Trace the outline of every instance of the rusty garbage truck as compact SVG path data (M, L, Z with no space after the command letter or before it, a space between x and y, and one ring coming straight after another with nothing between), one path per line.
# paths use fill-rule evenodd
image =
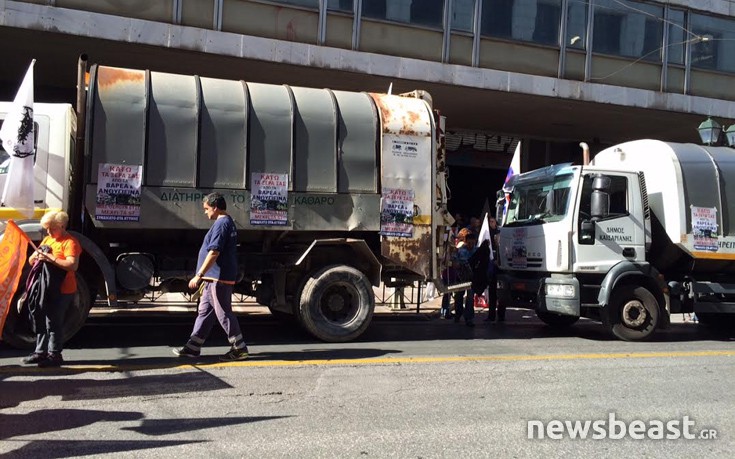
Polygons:
M33 219L22 219L11 209L2 208L2 220L12 219L35 240L41 240L39 219L47 210L60 209L70 212L70 229L84 247L77 276L79 291L63 327L68 339L82 326L92 307L119 307L139 301L152 292L187 292L187 280L195 274L197 249L210 223L202 213L202 200L209 192L222 192L238 229L240 274L234 292L252 296L275 315L293 317L312 335L324 341L339 342L356 339L370 324L375 304L374 285L404 286L419 281L440 281L439 271L448 217L441 117L432 109L430 96L422 91L399 95L294 87L92 65L87 73L86 58L80 58L79 88L75 109L69 104L35 104L36 157L34 165L36 210ZM29 347L35 340L26 314L11 306L2 339L15 347ZM0 120L11 104L0 102ZM0 170L0 187L4 181L8 170Z

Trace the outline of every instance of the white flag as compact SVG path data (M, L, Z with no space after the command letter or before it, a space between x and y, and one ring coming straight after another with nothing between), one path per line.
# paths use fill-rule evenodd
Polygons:
M507 212L508 208L510 204L510 195L508 187L510 179L514 176L521 173L520 165L521 145L521 141L518 141L517 145L508 170L504 183L503 188L504 193L505 191L505 204L503 208L503 217L504 217ZM503 218L503 222L505 219Z
M478 238L478 245L482 244L483 241L486 240L490 241L490 260L494 260L494 254L492 246L492 238L490 233L489 224L488 213L485 213L484 218Z
M2 146L11 157L2 198L3 206L13 208L30 219L34 212L34 173L33 175L35 137L33 115L33 73L34 59L31 63L22 83L17 93L10 111L7 115L0 130L0 140Z

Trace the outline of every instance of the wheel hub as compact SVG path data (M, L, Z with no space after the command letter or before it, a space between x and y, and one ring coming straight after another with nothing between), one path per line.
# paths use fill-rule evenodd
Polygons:
M339 312L345 308L346 304L345 298L341 295L337 294L331 294L327 300L327 307L330 311L335 312Z
M646 308L640 300L631 300L624 305L622 313L622 319L624 324L628 327L634 328L643 325L648 315Z
M324 317L331 322L340 323L344 323L348 321L355 315L357 308L354 299L357 295L353 287L345 284L338 284L330 287L324 294L321 301L321 310Z

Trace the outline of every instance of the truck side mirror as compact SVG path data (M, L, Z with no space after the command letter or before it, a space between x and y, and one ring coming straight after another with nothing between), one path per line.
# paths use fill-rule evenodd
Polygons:
M503 220L506 203L505 193L500 189L496 194L496 210L495 214L497 218L496 219L498 226L502 226L504 218Z
M591 221L587 220L583 220L580 225L580 243L585 244L593 244L595 236L595 223Z
M610 201L609 190L611 182L610 177L601 174L597 174L592 181L592 189L590 205L591 217L594 220L605 219L609 214L609 205Z

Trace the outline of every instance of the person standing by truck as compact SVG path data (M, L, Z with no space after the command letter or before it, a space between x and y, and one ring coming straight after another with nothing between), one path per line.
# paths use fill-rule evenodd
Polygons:
M49 233L42 241L40 247L29 257L29 262L33 267L30 274L31 279L26 298L35 327L36 337L36 347L33 353L21 360L25 364L36 364L40 367L58 367L63 363L62 346L64 341L63 328L65 314L75 295L77 288L75 272L79 264L79 257L82 251L79 242L66 231L69 218L68 213L59 211L46 213L40 220L41 227Z
M199 251L196 274L189 282L189 288L193 290L203 286L198 308L198 314L189 341L181 348L173 349L174 354L181 357L198 357L201 351L201 347L210 334L216 318L226 333L232 348L219 359L225 361L235 361L248 359L248 351L237 319L232 310L231 299L238 272L237 253L237 230L233 220L226 210L226 201L223 195L216 193L211 193L204 198L203 207L205 215L214 222L206 235Z
M459 232L459 237L458 249L454 257L453 262L456 266L460 282L472 282L472 270L470 266L469 260L476 250L477 235L476 235L466 228ZM463 316L468 327L474 327L474 293L471 288L465 292L461 290L454 293L455 312L454 321L458 323Z
M499 270L499 247L498 243L500 230L497 225L497 220L491 217L488 219L489 227L489 231L493 258L488 267L488 315L485 320L487 322L494 322L496 319L496 309L497 311L497 322L504 322L506 309L504 304L498 304L497 297L497 278Z

